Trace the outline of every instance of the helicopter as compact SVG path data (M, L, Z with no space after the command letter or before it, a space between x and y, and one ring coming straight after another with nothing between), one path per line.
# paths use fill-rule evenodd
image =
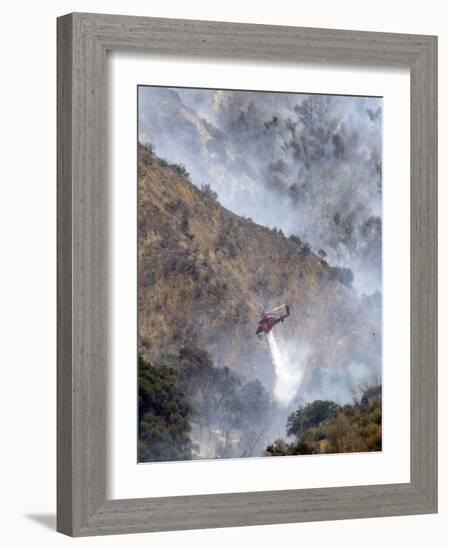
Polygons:
M263 333L268 334L274 327L274 326L280 322L283 322L290 314L290 308L288 304L283 304L269 311L265 311L263 312L256 331L256 335L259 335Z

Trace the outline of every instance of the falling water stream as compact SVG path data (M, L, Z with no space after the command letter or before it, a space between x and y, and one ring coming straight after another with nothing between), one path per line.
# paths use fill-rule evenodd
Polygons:
M293 399L296 395L302 379L303 374L303 370L290 359L286 347L282 345L282 342L278 342L273 331L267 332L267 339L276 376L274 390L274 398L281 406L287 406Z

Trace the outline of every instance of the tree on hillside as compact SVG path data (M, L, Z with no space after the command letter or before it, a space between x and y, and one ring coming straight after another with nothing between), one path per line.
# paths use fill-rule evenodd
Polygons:
M275 456L317 453L332 453L378 451L382 450L382 392L380 384L365 389L360 398L353 403L341 406L331 401L315 401L300 408L289 416L286 427L287 435L295 438L292 443L281 440L276 441L266 449L266 455Z
M199 426L202 433L206 432L211 440L213 433L219 432L222 436L223 442L218 450L219 456L248 456L252 455L266 429L266 422L269 417L271 402L268 393L258 379L247 382L243 378L227 367L215 367L208 353L203 350L193 347L184 347L179 351L178 362L180 373L191 397L194 412L192 417ZM240 436L237 444L231 443L231 434L234 430L239 430Z
M330 418L334 418L338 413L339 407L335 402L331 401L316 400L299 409L288 417L286 429L288 436L295 436L300 437L305 431L314 426L318 426L322 422Z
M159 364L151 364L139 357L139 462L194 459L201 449L192 440L191 427L199 428L199 442L214 450L216 458L251 456L260 452L270 416L272 405L269 394L259 380L248 381L227 367L216 367L207 351L191 346L185 346L175 355L168 355L162 358Z
M190 418L192 414L192 408L185 390L172 367L151 365L139 356L139 434L138 457L139 462L174 460L183 460L192 458L193 447L190 437Z
M266 432L269 416L271 412L271 404L270 397L267 391L260 381L256 379L244 384L240 391L240 400L242 404L240 429L242 430L242 435L239 444L239 456L253 456L256 449Z
M218 194L212 187L209 183L203 183L201 186L201 192L203 196L213 201L217 201L218 199Z

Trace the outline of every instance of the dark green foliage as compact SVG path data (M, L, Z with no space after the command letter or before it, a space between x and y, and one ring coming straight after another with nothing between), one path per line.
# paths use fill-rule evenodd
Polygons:
M360 398L353 403L341 406L331 401L315 401L300 408L294 413L289 416L286 427L287 435L295 438L294 442L290 443L283 440L277 440L271 445L267 447L265 454L269 456L278 456L304 454L378 451L382 450L382 390L380 384L365 389Z
M199 426L200 436L211 442L214 434L221 434L215 451L217 457L244 456L252 456L256 448L260 448L260 439L264 432L271 405L269 396L263 385L257 379L247 382L227 367L215 367L208 353L201 349L193 347L182 347L177 356L165 356L158 365L150 364L139 358L139 462L194 459L198 449L192 442L191 425ZM238 441L233 441L231 435L236 429L239 434Z
M302 442L298 441L293 444L287 444L283 439L278 439L271 445L267 447L266 451L266 455L271 456L283 456L294 455L315 454L313 448Z
M192 413L192 408L185 389L180 381L174 368L166 366L153 366L139 357L139 441L138 456L139 462L173 460L183 460L192 458L192 443L190 439L190 420Z
M333 418L337 415L339 408L337 404L331 401L317 400L308 404L304 407L300 407L296 412L291 414L288 418L286 428L288 436L295 436L300 437L305 431L314 426L318 426L322 422L331 418Z

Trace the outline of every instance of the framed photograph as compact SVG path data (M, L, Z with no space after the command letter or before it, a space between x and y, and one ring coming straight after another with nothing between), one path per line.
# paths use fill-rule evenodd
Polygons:
M77 536L431 513L437 509L437 38L426 36L71 13L58 19L58 531Z

